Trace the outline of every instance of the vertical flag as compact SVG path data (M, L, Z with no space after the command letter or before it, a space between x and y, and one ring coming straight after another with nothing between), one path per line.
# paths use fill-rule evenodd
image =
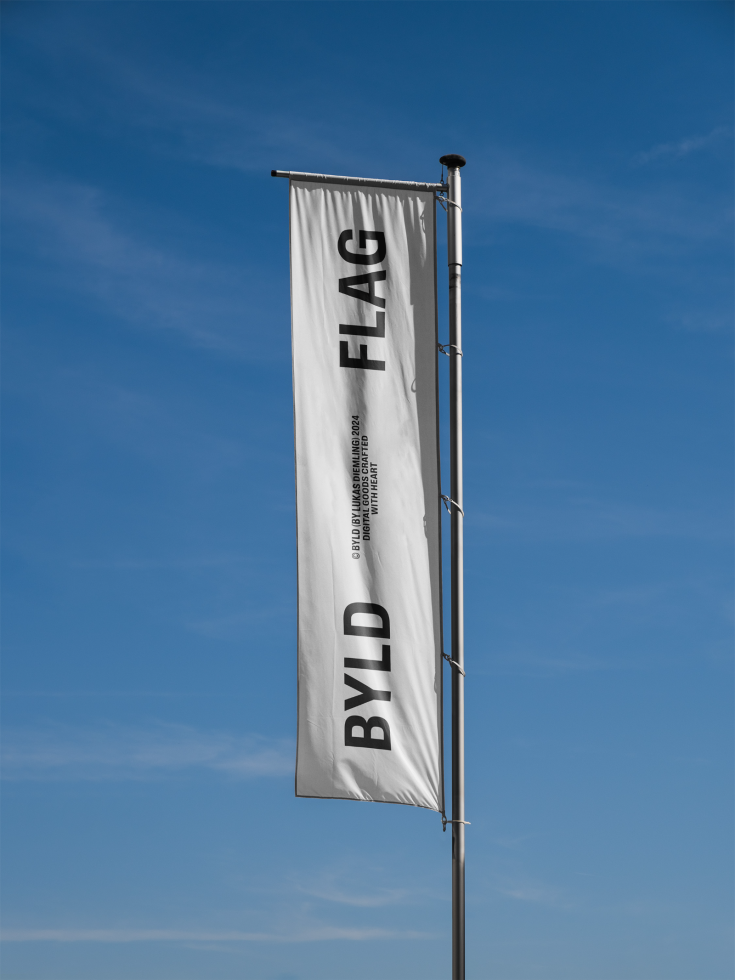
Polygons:
M291 180L290 187L292 323L297 501L298 584L298 730L296 795L413 804L443 812L440 533L438 431L435 206L433 192Z

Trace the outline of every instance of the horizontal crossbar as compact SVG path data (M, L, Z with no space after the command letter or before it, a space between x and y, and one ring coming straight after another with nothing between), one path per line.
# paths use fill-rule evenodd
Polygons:
M320 183L343 184L350 185L382 187L386 188L433 192L446 190L448 185L441 183L433 183L352 177L286 171L272 170L270 176L287 178L294 180Z

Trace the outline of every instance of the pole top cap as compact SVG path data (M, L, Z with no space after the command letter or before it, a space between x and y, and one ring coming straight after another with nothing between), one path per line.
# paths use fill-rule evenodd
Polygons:
M466 165L466 159L462 156L458 154L448 154L441 157L440 158L439 162L449 168L460 168Z

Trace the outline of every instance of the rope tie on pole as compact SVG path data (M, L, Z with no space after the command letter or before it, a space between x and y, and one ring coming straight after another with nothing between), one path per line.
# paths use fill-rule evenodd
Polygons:
M449 343L443 344L438 342L437 346L440 351L447 356L451 356L451 355L446 348L454 348L456 352L459 356L463 356L463 352L457 345Z
M466 676L466 673L462 667L455 661L451 659L449 655L443 652L442 656L449 664L455 668L464 676Z
M444 501L447 511L451 513L451 509L450 504L454 506L464 518L464 513L461 507L452 499L448 495L441 494L441 499Z

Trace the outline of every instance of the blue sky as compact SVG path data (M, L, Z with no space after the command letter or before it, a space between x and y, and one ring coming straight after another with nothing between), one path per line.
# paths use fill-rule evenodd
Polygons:
M403 807L295 799L295 550L286 182L269 178L271 168L423 180L437 180L441 153L463 153L467 618L468 978L500 980L732 980L731 946L732 18L729 2L333 2L9 2L4 3L4 918L5 980L437 980L449 976L449 839L435 814Z

